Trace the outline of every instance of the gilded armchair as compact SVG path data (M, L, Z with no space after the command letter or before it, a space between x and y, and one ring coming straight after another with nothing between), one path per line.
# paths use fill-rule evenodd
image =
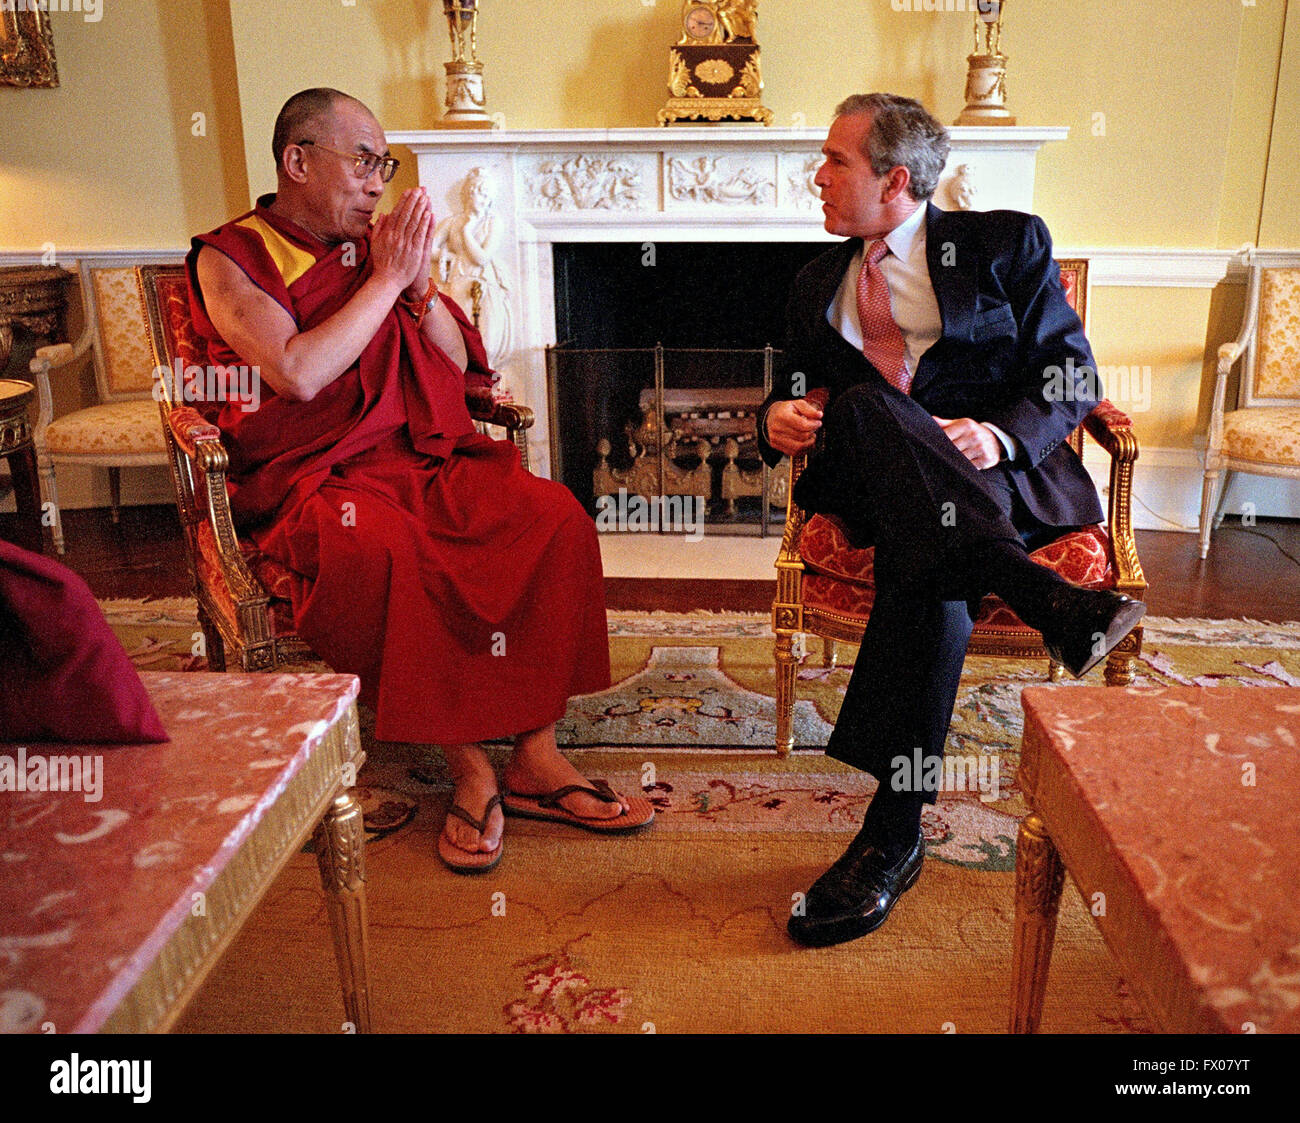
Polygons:
M232 518L226 484L229 461L218 430L192 407L170 399L172 387L164 380L159 404L177 505L195 586L199 623L204 633L209 664L215 670L261 671L313 660L315 656L294 631L289 595L290 573L250 543L240 540ZM196 334L190 317L188 283L183 265L137 267L139 297L144 308L156 366L169 369L178 358L185 366L208 363L204 341ZM514 403L489 401L486 396L466 395L471 414L478 421L503 427L527 466L526 430L534 423L532 410Z
M1199 531L1200 558L1207 558L1212 531L1222 516L1215 517L1233 470L1300 480L1300 268L1266 268L1251 264L1245 314L1238 338L1219 347L1216 378L1208 432ZM1228 376L1239 360L1243 360L1235 410L1224 410ZM1216 502L1220 474L1225 477Z
M811 633L823 638L823 663L834 666L836 641L860 644L874 598L874 550L851 547L837 518L819 515L809 516L790 500L777 562L777 590L773 605L776 681L776 748L783 757L793 748L793 717L797 663L795 636ZM1147 586L1138 557L1131 522L1132 476L1138 450L1130 419L1108 401L1100 401L1069 440L1082 456L1085 431L1109 454L1110 464L1107 523L1074 531L1033 552L1030 558L1082 586L1113 589L1140 600ZM991 594L982 601L967 649L968 654L1017 658L1048 657L1039 632L1025 625L1005 603ZM1133 680L1133 664L1141 650L1142 627L1139 623L1108 656L1104 677L1107 685L1125 685ZM1074 259L1060 262L1066 296L1087 326L1087 261ZM806 461L803 455L791 458L789 495ZM1064 669L1049 659L1048 679L1058 681Z

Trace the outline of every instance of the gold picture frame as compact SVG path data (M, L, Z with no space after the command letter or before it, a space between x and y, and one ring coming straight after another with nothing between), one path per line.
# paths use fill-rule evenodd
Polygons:
M24 3L20 1L0 6L0 85L47 88L59 87L56 62L48 12L35 3Z

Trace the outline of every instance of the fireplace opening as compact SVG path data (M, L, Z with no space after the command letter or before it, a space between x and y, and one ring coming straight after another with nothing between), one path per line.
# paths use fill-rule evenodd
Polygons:
M657 530L674 534L696 527L681 525L684 512L697 521L702 532L744 534L778 533L785 507L786 467L769 471L758 456L755 434L756 411L769 390L772 367L778 359L789 287L800 268L826 249L826 243L697 243L555 244L553 252L558 345L547 349L553 475L571 489L604 530Z

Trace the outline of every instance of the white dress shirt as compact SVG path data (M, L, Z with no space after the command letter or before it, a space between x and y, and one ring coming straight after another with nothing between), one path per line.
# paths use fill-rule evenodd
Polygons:
M915 375L921 356L942 334L942 319L930 278L926 254L925 205L919 205L910 216L883 239L891 252L881 261L880 266L888 287L892 314L903 335L906 346L905 360L909 375ZM858 350L862 350L863 340L857 301L857 287L866 248L866 244L853 256L840 287L827 312L828 320L837 331Z
M931 280L926 251L926 204L921 204L883 239L891 252L879 263L889 291L892 315L902 333L906 347L905 362L910 376L914 376L923 355L942 335L942 318ZM852 258L836 295L827 309L827 318L833 328L858 350L862 350L863 340L857 300L857 287L867 247L866 242ZM1007 458L1014 458L1017 451L1015 440L996 426L985 422L1001 443Z

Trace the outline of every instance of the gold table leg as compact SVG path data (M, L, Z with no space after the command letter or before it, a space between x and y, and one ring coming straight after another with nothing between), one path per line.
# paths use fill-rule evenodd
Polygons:
M364 825L361 806L349 790L337 794L315 833L315 847L329 915L341 980L346 1017L358 1033L369 1033L371 1028L368 977L368 937L365 879Z
M1038 1028L1046 986L1064 877L1064 867L1044 823L1037 813L1030 813L1020 826L1017 849L1010 1033L1034 1033Z
M776 751L780 757L786 757L791 753L793 745L793 710L795 702L796 657L793 651L793 635L784 631L777 631L774 648L776 679L775 717L776 721Z

